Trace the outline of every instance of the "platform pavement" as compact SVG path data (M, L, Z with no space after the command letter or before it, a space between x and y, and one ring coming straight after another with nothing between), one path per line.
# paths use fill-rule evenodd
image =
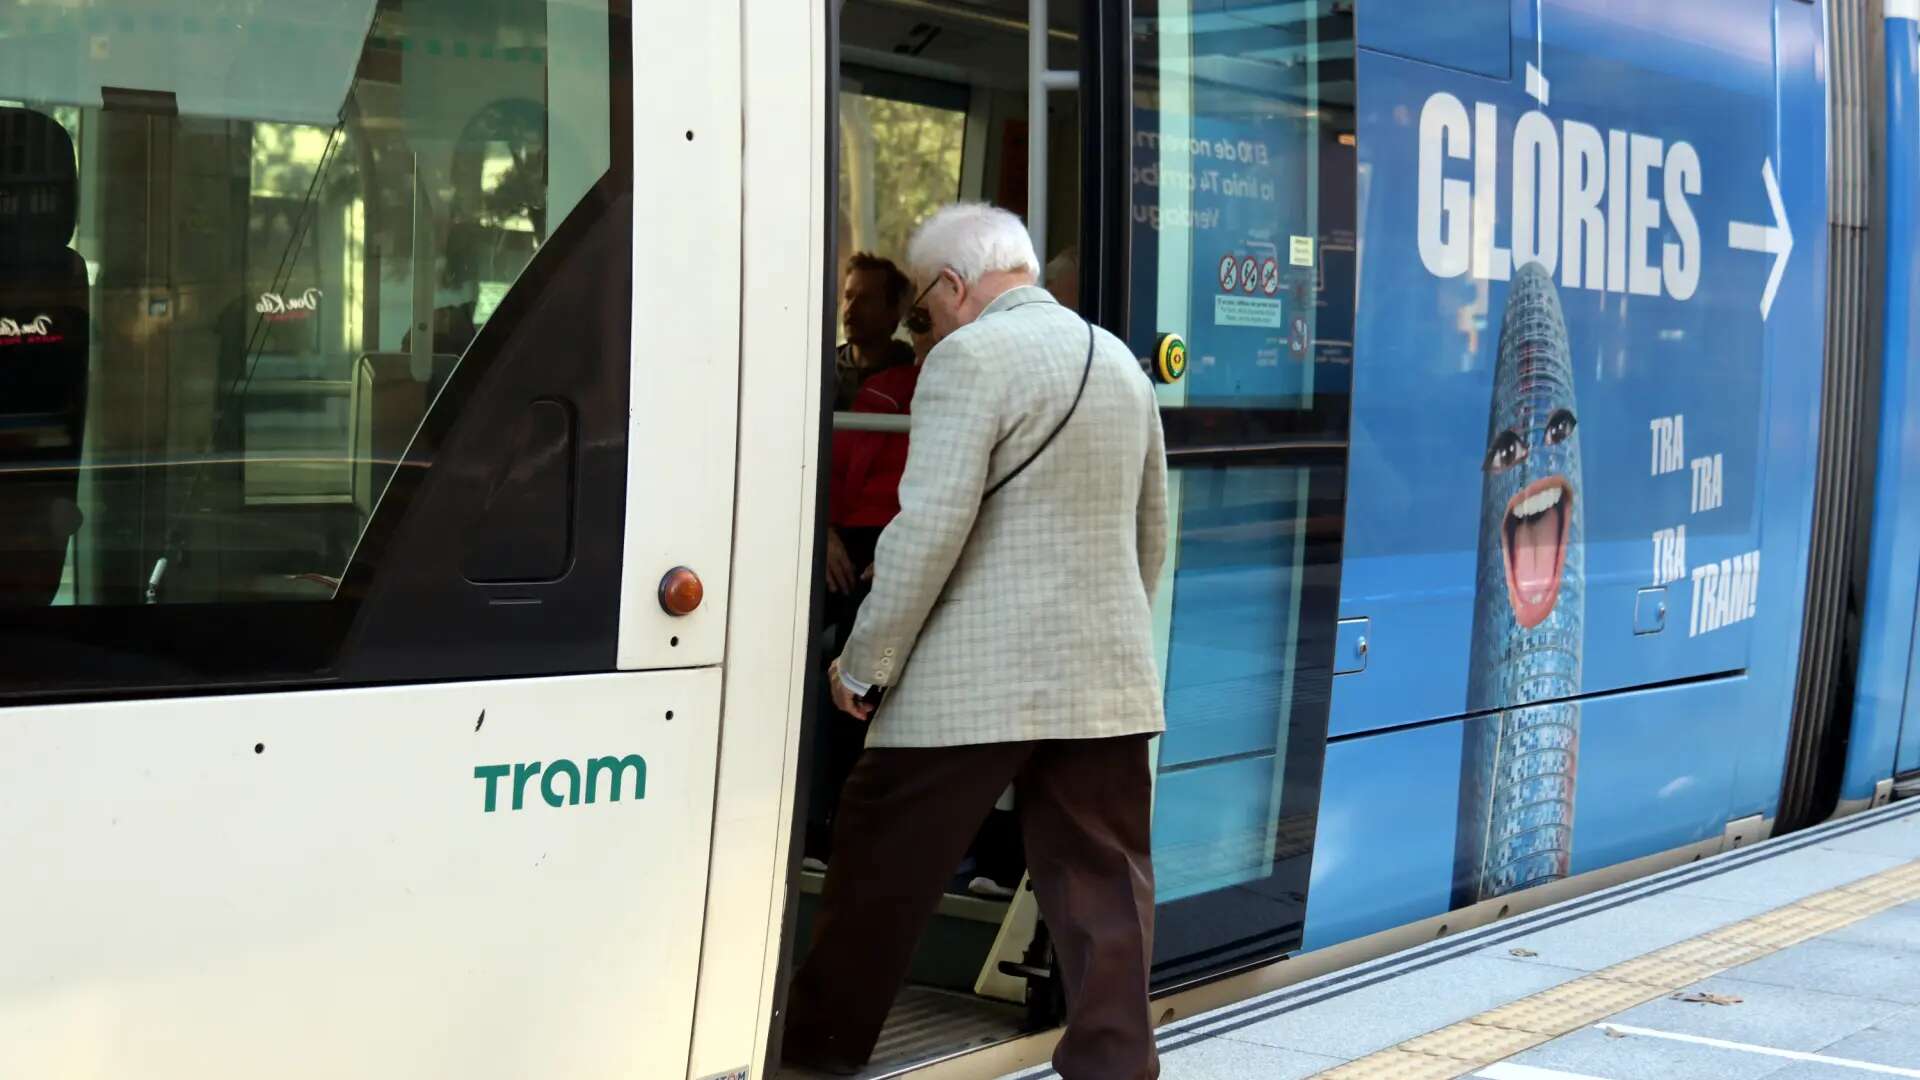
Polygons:
M1877 1076L1920 1077L1920 800L1798 833L1545 909L1170 1025L1158 1032L1165 1080L1349 1078L1528 1080L1865 1080ZM1023 1080L1054 1075L1041 1068L1014 1075Z

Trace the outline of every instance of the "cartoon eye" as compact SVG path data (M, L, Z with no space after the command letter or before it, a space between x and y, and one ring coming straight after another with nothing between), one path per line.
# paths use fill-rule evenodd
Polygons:
M1575 416L1569 409L1559 409L1550 416L1546 427L1545 440L1548 445L1555 445L1565 442L1571 435L1577 423Z
M1503 471L1526 459L1528 451L1524 440L1514 431L1510 429L1501 432L1493 439L1483 465L1485 471L1496 473Z

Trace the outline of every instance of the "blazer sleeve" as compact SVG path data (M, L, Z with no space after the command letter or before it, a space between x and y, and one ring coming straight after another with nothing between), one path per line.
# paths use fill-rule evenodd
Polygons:
M1169 517L1167 487L1167 466L1162 423L1156 399L1149 394L1148 441L1136 516L1137 544L1142 582L1150 602L1156 592L1169 547Z
M898 489L900 510L882 535L876 549L873 582L840 658L840 668L857 679L883 687L895 684L973 529L990 469L992 453L1001 436L1005 386L993 360L969 354L964 341L951 338L927 357L911 404L914 423L904 472Z

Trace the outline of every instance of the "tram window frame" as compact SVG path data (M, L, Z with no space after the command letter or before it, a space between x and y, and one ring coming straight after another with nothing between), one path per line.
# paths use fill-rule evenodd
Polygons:
M631 311L625 301L632 268L632 20L630 0L608 0L588 13L566 9L572 33L605 20L605 76L588 82L571 75L570 94L604 95L604 147L585 150L602 173L584 176L565 217L548 219L546 237L438 387L359 533L331 594L319 599L0 607L0 704L607 670L615 669L624 526ZM563 472L574 517L568 569L558 580L468 582L446 551L460 551L499 486L500 451L488 445L487 426L510 422L526 405L556 402L578 409L572 464ZM376 19L363 37L334 139L355 117L355 94L369 72L399 73L406 38L380 38ZM514 46L514 58L543 64L543 118L557 83L543 37L541 47ZM552 193L547 158L558 129L543 122L540 190ZM552 34L561 3L538 3L543 34ZM545 365L557 333L577 362ZM148 314L173 312L178 294L161 293L149 302ZM91 141L77 146L80 161L100 152ZM98 467L84 457L66 467L77 473ZM147 123L183 124L163 111ZM73 600L70 573L59 600ZM375 0L374 12L398 6ZM175 212L164 226L181 227Z
M850 62L842 65L839 72L841 89L844 93L852 87L862 94L966 114L971 106L972 95L965 85L926 76L910 75L864 64Z

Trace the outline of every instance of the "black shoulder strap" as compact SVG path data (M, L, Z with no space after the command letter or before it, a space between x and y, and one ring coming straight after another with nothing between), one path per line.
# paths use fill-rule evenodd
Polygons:
M1095 336L1093 324L1088 320L1088 347L1080 383L1070 407L1040 445L1019 465L985 491L981 499L982 504L1001 490L1028 468L1050 445L1072 417L1083 396L1087 384L1095 349Z

